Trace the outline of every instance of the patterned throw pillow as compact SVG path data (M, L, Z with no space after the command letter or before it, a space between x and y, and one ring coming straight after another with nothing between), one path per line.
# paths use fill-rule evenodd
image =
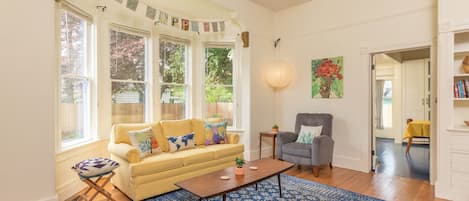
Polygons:
M180 136L176 136L168 137L169 148L169 152L174 152L186 149L195 147L194 133L190 133L185 135Z
M74 165L72 168L74 170L81 176L84 177L88 177L86 178L97 176L111 171L118 167L119 167L119 163L110 159L106 158L99 157L97 158L93 158L82 161Z
M226 138L227 123L225 120L224 122L212 123L205 122L205 145L219 144L223 144L227 143Z
M314 137L318 137L321 134L323 126L315 126L317 127L307 126L301 125L301 128L298 137L296 141L297 143L301 143L312 144Z
M146 128L141 130L131 131L128 132L129 138L131 142L132 146L136 147L140 152L140 157L142 158L148 156L152 154L160 153L161 149L154 135L151 126L150 128Z

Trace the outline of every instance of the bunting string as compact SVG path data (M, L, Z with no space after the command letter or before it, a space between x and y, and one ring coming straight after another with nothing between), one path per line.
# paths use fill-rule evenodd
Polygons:
M206 33L225 32L225 25L227 20L215 21L208 21L193 20L172 15L171 15L164 11L155 8L139 0L126 0L126 4L123 0L113 0L122 5L135 13L139 7L143 7L145 10L145 17L146 17L153 21L155 26L160 24L175 28L184 31L189 31L197 33L205 32Z

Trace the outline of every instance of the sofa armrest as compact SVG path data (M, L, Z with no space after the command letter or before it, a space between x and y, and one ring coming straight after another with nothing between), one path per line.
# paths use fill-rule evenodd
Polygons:
M311 144L312 152L312 165L322 165L327 164L332 161L333 153L334 142L332 138L326 135L323 135L316 137L313 139L313 143Z
M227 138L228 144L238 144L239 140L239 135L235 133L227 133Z
M288 132L282 131L277 134L276 147L277 147L275 151L276 152L275 154L278 158L282 159L282 145L289 143L295 142L298 136L298 135L292 132Z
M111 142L111 143L108 144L108 149L110 153L118 156L123 159L128 161L130 163L136 163L140 161L140 153L138 149L128 144L122 143L116 144Z

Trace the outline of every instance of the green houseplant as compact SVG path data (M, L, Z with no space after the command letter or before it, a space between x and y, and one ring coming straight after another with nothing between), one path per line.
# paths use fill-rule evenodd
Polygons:
M279 126L276 124L272 126L272 132L274 133L278 133L279 131Z
M240 158L237 157L235 160L236 164L235 173L235 175L244 175L244 167L243 167L246 162L244 159Z

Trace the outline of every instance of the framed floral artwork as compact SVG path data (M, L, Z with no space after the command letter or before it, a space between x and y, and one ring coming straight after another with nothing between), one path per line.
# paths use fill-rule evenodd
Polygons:
M312 91L312 98L343 98L343 84L344 74L343 57L342 56L338 57L317 59L312 60L311 68L312 80L311 93Z

